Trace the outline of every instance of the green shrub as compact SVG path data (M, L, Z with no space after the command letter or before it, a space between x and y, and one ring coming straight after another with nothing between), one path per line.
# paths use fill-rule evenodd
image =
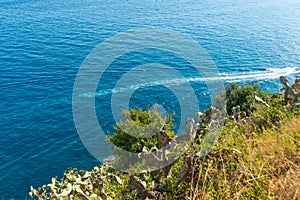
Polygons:
M240 106L240 110L245 112L249 115L253 112L255 108L254 106L256 102L255 97L254 99L255 94L264 100L266 100L268 96L268 92L261 91L259 90L259 86L258 84L252 85L238 86L238 85L234 83L227 87L226 88L226 101L227 101L226 105L227 109L227 113L232 116L232 108L238 106Z
M167 115L166 117L162 117L162 113L159 112L157 106L154 106L153 110L149 109L145 110L139 109L133 109L129 111L124 111L123 115L124 121L117 123L114 127L115 132L112 134L109 133L108 137L109 141L118 147L130 152L137 153L142 151L143 147L151 148L154 147L159 147L157 139L158 133L160 129L166 130L170 137L174 136L174 132L172 131L173 125L173 115ZM148 137L150 133L153 136Z
M141 110L143 109L133 109L129 111L124 111L123 115L124 119L120 122L115 125L114 128L115 132L112 134L108 134L108 139L113 145L113 153L117 158L114 163L114 166L120 169L129 169L134 171L138 171L145 167L146 163L140 161L136 153L142 152L144 148L150 149L153 148L161 148L158 142L158 134L161 129L165 129L170 137L174 136L174 132L172 131L173 125L173 115L167 115L166 117L162 117L162 113L159 112L157 106L154 106L153 109Z

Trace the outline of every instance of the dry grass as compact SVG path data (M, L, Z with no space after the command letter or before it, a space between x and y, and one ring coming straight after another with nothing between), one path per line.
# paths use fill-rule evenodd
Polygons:
M284 139L292 141L297 145L295 150L297 154L292 158L290 154L286 156L291 158L281 158L285 160L286 170L281 173L279 171L278 176L274 176L270 181L269 186L269 193L273 196L284 199L300 199L300 156L299 147L300 143L299 138L295 137L300 134L300 117L296 117L285 125L285 130L284 130L286 137Z
M228 131L221 139L219 143L218 150L203 160L194 157L191 163L193 167L190 187L185 194L185 199L300 199L300 157L299 153L300 145L299 137L300 133L300 117L296 117L285 123L281 129L268 129L261 133L253 132L249 133L246 126L250 126L249 123L242 125L244 132L239 128L231 128L237 126L228 126Z

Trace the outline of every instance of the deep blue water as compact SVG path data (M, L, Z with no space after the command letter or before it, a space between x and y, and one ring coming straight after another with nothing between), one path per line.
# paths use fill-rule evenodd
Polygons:
M31 184L35 187L48 183L53 176L61 176L64 170L70 166L82 169L90 169L100 163L89 154L81 142L76 131L72 114L72 92L76 74L85 58L96 45L119 32L137 28L154 27L166 28L180 33L197 41L209 54L219 69L224 81L229 82L233 81L241 83L259 82L265 90L278 91L281 87L278 80L279 75L288 75L289 80L300 74L300 2L295 0L279 1L240 0L234 1L223 0L211 1L181 0L177 1L149 0L142 1L80 0L51 1L39 0L0 0L0 166L0 199L25 199ZM157 101L163 101L163 97L174 98L166 88L154 88L146 93L142 89L134 93L132 107L146 106ZM96 107L105 113L105 95L99 87ZM176 110L177 105L165 100L167 111ZM205 89L198 85L198 95L205 95ZM109 129L113 124L110 118L103 127ZM106 81L115 81L113 76ZM210 106L204 102L203 108Z

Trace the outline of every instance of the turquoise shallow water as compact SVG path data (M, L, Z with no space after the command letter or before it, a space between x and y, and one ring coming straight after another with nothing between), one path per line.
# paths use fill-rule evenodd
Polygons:
M154 27L166 28L180 33L197 41L209 54L216 64L224 81L228 83L233 81L242 84L253 82L260 83L265 90L278 91L281 87L278 80L279 75L287 75L290 80L299 75L300 57L300 2L291 0L285 1L271 1L261 2L257 0L250 1L240 0L232 2L224 0L214 1L166 1L160 0L132 1L89 0L85 1L73 0L61 1L55 0L51 2L42 0L0 0L0 150L0 199L26 199L30 184L36 187L49 182L52 176L61 176L64 170L70 166L86 169L90 169L99 162L90 155L81 142L77 134L72 116L72 91L77 71L85 58L96 45L119 32L137 28ZM145 106L154 103L151 99L161 100L168 96L164 103L168 111L177 109L175 97L162 88L154 87L146 93L142 90L134 92L132 107ZM111 92L99 87L96 96L99 120L105 121L104 128L109 130L113 123L112 119L106 118L105 103ZM197 88L198 96L205 96L205 88L200 84ZM109 76L106 82L111 83L115 82L114 76ZM139 55L130 56L134 63ZM146 95L148 100L140 101L138 100ZM204 101L203 108L210 105ZM195 84L202 81L194 79Z

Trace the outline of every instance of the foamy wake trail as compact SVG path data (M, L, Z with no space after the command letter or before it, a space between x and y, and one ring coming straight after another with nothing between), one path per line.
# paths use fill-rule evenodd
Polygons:
M161 85L168 86L178 86L184 83L189 82L204 82L215 81L221 78L225 82L229 83L234 82L244 82L264 80L270 80L277 79L281 76L287 76L300 74L300 67L289 67L285 68L268 68L263 71L241 72L219 73L219 77L201 77L185 79L181 78L182 79L161 80L144 84L129 85L128 87L122 88L117 88L102 90L96 92L95 96L101 96L105 95L125 92L143 88ZM87 93L85 93L79 96L86 97L92 97L95 95Z
M300 73L300 67L289 67L285 68L268 68L264 71L241 72L240 72L224 74L226 73L220 73L220 75L224 81L229 82L238 82L249 81L268 80L277 79L281 76L289 76L291 75Z

